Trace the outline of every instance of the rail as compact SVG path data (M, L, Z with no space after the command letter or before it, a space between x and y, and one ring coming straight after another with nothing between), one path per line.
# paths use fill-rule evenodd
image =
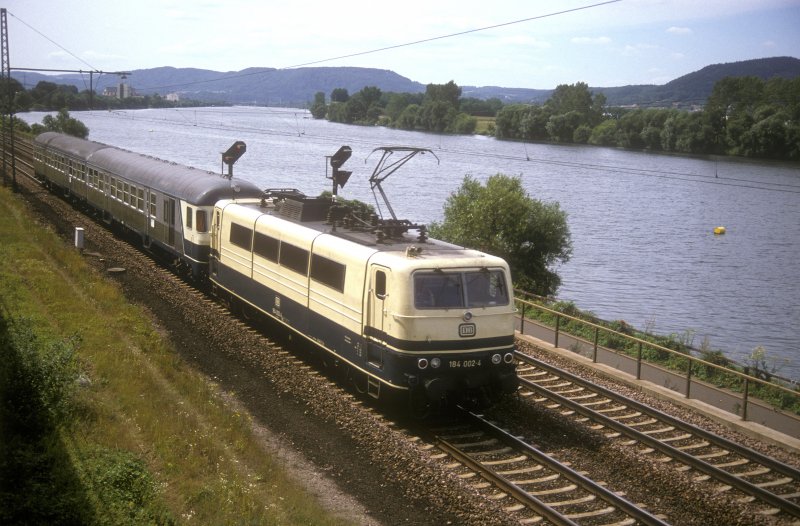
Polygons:
M644 350L649 349L666 355L680 364L686 362L685 372L675 366L669 369L671 373L681 375L685 383L685 397L690 400L693 385L698 382L692 377L701 367L705 369L707 377L715 376L707 371L718 373L728 382L718 386L732 391L737 389L741 390L741 419L747 422L752 394L753 386L759 386L775 394L784 400L793 401L800 397L800 392L766 380L654 343L569 314L563 313L527 299L522 299L518 296L528 294L518 291L516 301L520 308L520 334L524 334L526 316L530 308L548 314L555 318L553 346L558 348L563 320L574 322L593 329L593 341L589 342L578 335L570 334L570 336L591 345L592 350L591 359L596 364L599 349L618 354L631 355L620 350L607 347L600 347L599 342L601 333L616 339L631 343L635 351L635 376L637 380L642 380L642 363L664 366L661 362L649 361L644 356ZM775 404L763 399L757 399L779 409Z

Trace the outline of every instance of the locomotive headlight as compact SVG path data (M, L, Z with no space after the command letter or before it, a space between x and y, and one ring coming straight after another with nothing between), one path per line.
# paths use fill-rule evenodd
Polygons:
M418 359L418 369L423 370L427 368L429 363L427 359L425 358L422 358Z
M508 353L504 355L504 362L508 364L512 363L514 359L514 357L513 353Z
M441 362L440 358L436 357L435 357L430 360L430 366L435 369L439 368L441 364Z
M466 311L463 315L463 320L466 322L470 321L472 319L473 315L470 311Z
M494 365L497 365L501 363L502 359L501 355L499 354L494 354L493 356L492 354L491 360Z

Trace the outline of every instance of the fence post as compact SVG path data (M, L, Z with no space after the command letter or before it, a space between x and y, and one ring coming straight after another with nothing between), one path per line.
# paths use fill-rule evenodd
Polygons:
M689 361L688 370L687 374L686 393L686 399L690 398L691 379L692 375L693 367L693 360L690 356Z
M524 334L524 323L526 311L526 307L527 307L526 303L522 303L522 309L520 325L520 334Z
M597 363L598 342L599 338L599 327L596 326L595 329L594 338L593 355L592 360L593 358L593 363Z
M637 362L637 366L636 379L639 380L641 379L641 375L642 353L642 343L640 340L638 346Z
M555 338L554 343L554 347L558 348L559 336L560 318L560 314L556 314Z
M744 381L743 405L743 410L742 419L747 422L748 410L749 388L749 379L746 375Z

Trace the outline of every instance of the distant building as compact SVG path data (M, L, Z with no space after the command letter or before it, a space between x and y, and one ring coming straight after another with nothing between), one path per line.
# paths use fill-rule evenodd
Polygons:
M122 82L115 87L108 87L104 88L102 95L104 96L122 99L124 99L138 96L136 90L127 83Z
M164 96L165 100L172 102L178 102L180 101L180 97L179 93L169 93Z

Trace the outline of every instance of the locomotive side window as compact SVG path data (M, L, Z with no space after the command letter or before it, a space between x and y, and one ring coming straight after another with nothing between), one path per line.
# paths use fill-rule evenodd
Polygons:
M307 275L308 269L309 252L306 250L290 244L282 242L280 248L279 263L283 266L303 275Z
M279 246L280 243L278 239L266 235L256 231L253 246L253 252L259 256L273 262L278 262Z
M387 287L386 273L380 270L375 272L375 292L376 296L380 299L384 299L386 296L386 285Z
M192 207L187 207L186 218L186 227L190 229L192 228L193 216L193 211Z
M231 244L250 251L251 247L253 232L251 229L235 223L231 223L230 240Z
M203 233L208 231L207 224L207 215L206 211L202 210L196 210L196 231Z
M342 264L317 254L312 254L310 277L314 280L338 291L343 293L346 273L346 266Z

